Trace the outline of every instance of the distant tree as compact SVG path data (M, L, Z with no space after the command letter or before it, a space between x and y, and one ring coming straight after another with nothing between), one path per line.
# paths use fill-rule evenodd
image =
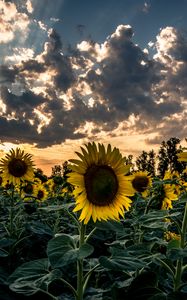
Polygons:
M125 164L127 165L131 165L131 170L134 171L133 155L129 154L131 155L126 156L128 157L125 156Z
M48 179L46 175L44 174L42 169L38 168L34 171L34 173L36 178L39 178L42 182L43 183L47 181Z
M176 155L182 151L182 148L180 144L180 139L175 137L171 137L168 141L163 141L161 144L158 154L158 173L162 178L164 175L166 170L170 170L173 171L175 170L179 172L181 174L185 167L185 163L181 162L178 161L178 156Z
M141 154L137 157L136 162L135 162L138 169L138 170L143 171L145 171L147 167L148 154L147 152L143 150Z
M66 180L68 176L67 177L68 173L72 172L72 171L69 166L68 163L68 161L65 161L63 164L63 176L65 180Z
M138 170L142 171L146 171L153 176L155 176L155 164L156 152L155 154L154 150L149 151L151 152L142 151L142 153L137 157L136 162L135 162L138 169Z
M56 166L52 167L52 174L51 175L52 177L57 176L63 176L63 166L59 165L54 165Z
M156 152L155 154L154 150L151 150L148 154L148 165L147 170L153 177L155 176L156 164L155 162L156 158Z

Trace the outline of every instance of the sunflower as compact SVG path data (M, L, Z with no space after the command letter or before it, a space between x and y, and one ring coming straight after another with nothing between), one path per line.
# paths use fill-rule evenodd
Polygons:
M53 178L51 178L47 180L44 185L46 189L47 189L50 196L53 197L56 195L58 185L57 187L57 184L54 182Z
M76 205L74 212L81 210L80 221L84 221L86 225L92 216L94 222L108 219L119 220L119 215L124 216L124 211L129 210L132 201L127 196L134 196L134 191L129 177L125 175L130 171L130 166L124 164L125 160L117 148L112 149L110 143L105 150L104 145L99 143L98 146L93 142L85 145L86 149L81 146L82 153L76 152L76 153L81 160L75 159L68 160L74 164L70 166L72 172L68 173L68 177L67 181L75 187L73 193L75 197Z
M33 194L34 190L34 184L30 182L24 182L26 183L22 186L21 193L22 198L27 197L28 197Z
M172 209L172 201L177 200L178 200L178 196L177 196L173 187L171 186L173 185L167 184L163 184L162 189L161 202L162 200L161 209L164 210Z
M5 183L3 179L2 172L0 172L0 187L4 187Z
M10 150L10 154L6 154L5 158L1 159L0 162L0 170L2 171L2 175L3 179L15 185L20 184L22 180L32 180L34 173L33 167L32 156L31 154L25 153L19 148L14 149L16 150L12 149Z
M40 202L45 201L48 197L48 193L45 187L43 187L45 186L41 184L36 186L35 186L33 190L33 196L35 196L38 200Z
M169 170L165 171L165 172L163 180L170 180L175 182L171 184L171 186L177 195L179 196L182 190L181 191L181 187L183 184L182 179L181 181L180 176L178 172L179 171L170 171Z
M187 162L187 152L181 152L177 154L178 158L178 161L183 162Z
M131 175L132 181L132 185L135 190L136 191L142 194L143 198L144 197L148 196L149 190L149 189L152 185L152 181L151 176L147 173L149 172L143 171L138 171Z
M175 233L175 232L168 231L164 233L164 239L169 242L169 241L174 240L180 240L181 238L181 236L180 235Z

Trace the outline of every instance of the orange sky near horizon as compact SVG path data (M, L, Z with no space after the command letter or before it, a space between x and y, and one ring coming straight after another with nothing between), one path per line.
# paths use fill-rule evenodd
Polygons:
M51 147L43 148L38 148L32 145L27 144L23 144L17 145L10 143L5 143L0 145L0 154L1 158L4 157L7 152L12 148L20 147L23 150L33 155L33 160L36 168L41 168L46 175L49 176L51 175L52 167L55 165L62 165L64 161L77 157L75 151L81 152L80 146L84 146L89 140L78 140L70 141L70 140L60 145L55 145ZM134 157L134 160L143 150L147 151L151 151L152 149L156 152L158 151L160 144L154 145L149 144L145 143L145 135L133 135L129 136L114 137L109 140L103 138L103 140L96 141L96 143L100 142L106 146L110 143L112 147L118 147L123 156L127 156L131 153Z

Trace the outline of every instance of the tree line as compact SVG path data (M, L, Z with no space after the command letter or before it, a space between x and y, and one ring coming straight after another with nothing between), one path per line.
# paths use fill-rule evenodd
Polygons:
M162 142L157 153L153 150L147 152L143 150L139 156L134 159L133 155L129 155L125 157L126 161L126 164L132 164L132 170L146 171L154 177L158 176L163 178L166 170L174 171L178 171L180 175L186 167L186 163L180 162L179 163L177 154L182 152L182 147L180 144L181 140L175 137L171 137L168 141L162 141ZM68 162L66 161L61 165L56 165L52 167L52 171L51 175L52 177L56 176L60 176L64 177L70 171L68 168Z

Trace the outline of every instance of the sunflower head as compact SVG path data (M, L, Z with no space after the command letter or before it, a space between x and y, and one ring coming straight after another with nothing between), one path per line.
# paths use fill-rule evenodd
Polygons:
M152 181L151 176L148 175L148 172L143 172L139 171L133 174L132 182L132 185L135 190L140 193L144 196L146 197L148 194L148 190L151 186L152 185Z
M37 200L40 202L45 201L48 197L48 193L44 185L41 184L34 187L33 195L37 198Z
M106 147L102 144L97 145L93 142L85 145L85 148L81 147L82 153L76 152L80 160L76 159L69 160L74 165L71 165L72 172L67 175L69 175L68 182L72 184L75 188L73 192L76 200L76 206L74 211L78 211L81 210L80 220L86 224L92 216L94 223L97 220L119 219L119 215L124 215L124 209L128 210L130 206L131 200L126 196L132 196L134 193L130 180L126 174L130 171L130 166L125 164L125 160L117 148L112 149L110 144Z
M161 191L159 199L160 200L161 210L165 210L172 209L173 205L172 206L172 202L178 199L178 197L176 193L173 185L167 184L163 184L161 187Z
M32 194L33 192L33 184L32 183L28 183L23 187L23 191L27 194Z
M106 204L111 204L118 190L118 182L117 177L114 171L110 166L104 165L92 165L92 166L88 168L84 176L84 180L87 193L88 200L93 204L95 205L102 206Z
M169 241L174 240L178 240L178 242L181 238L181 236L180 235L175 233L175 232L168 231L164 233L164 239L169 242Z
M4 182L2 174L2 172L0 172L0 187L2 187Z
M163 180L176 180L180 178L179 172L177 171L172 171L169 170L165 171L165 172Z
M178 161L183 162L187 162L187 151L183 152L185 151L181 152L177 154L178 157Z
M9 183L13 183L14 185L19 184L20 184L22 180L32 180L34 174L32 158L32 155L26 153L19 148L14 149L16 150L12 149L11 148L10 153L6 154L5 158L1 159L0 164L0 168L2 172L2 176L4 179L9 181Z

